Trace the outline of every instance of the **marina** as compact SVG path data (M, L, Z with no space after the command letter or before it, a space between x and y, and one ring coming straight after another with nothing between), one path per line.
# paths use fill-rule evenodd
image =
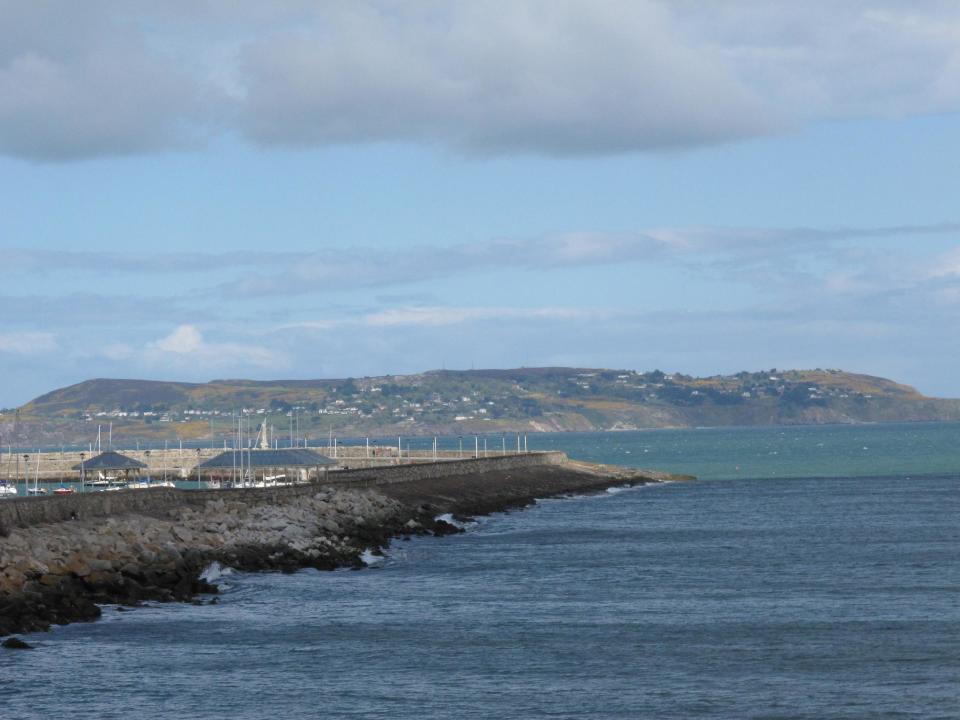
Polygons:
M268 440L268 430L263 427L254 435L239 426L234 438L218 447L184 447L181 442L167 443L161 448L146 448L135 440L132 447L113 447L112 429L108 436L108 449L100 450L101 433L98 428L97 441L84 450L63 448L59 450L37 449L32 452L8 446L0 449L0 499L77 492L111 492L162 487L188 489L222 489L234 487L281 487L317 481L330 471L495 457L530 452L526 434L499 434L495 436L399 437L394 440L379 438L354 438L344 441L331 436L322 440L296 439L287 447L281 447L277 440Z

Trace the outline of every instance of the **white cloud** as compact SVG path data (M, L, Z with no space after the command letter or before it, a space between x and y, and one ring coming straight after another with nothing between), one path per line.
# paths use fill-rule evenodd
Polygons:
M145 350L145 361L153 365L161 365L168 363L180 367L189 366L193 372L211 371L223 368L240 368L279 369L287 366L288 360L284 355L271 349L250 343L224 342L208 342L197 327L192 325L180 325L169 334L147 344Z
M4 265L7 270L47 274L51 272L91 272L97 275L139 273L147 275L160 274L179 274L220 272L237 268L263 267L287 264L301 255L293 252L256 252L242 251L211 253L194 252L160 253L146 253L138 251L110 252L94 251L56 250L23 247L4 249Z
M16 355L37 355L57 351L59 346L56 336L49 332L25 332L0 333L0 353L4 353Z
M96 349L100 356L112 361L124 361L135 357L137 353L137 349L127 343L110 343Z
M223 285L220 292L233 296L317 294L346 289L398 286L439 278L516 269L540 273L554 269L627 264L648 265L670 263L687 268L733 274L754 283L767 283L773 278L806 282L811 278L796 267L813 258L824 257L832 264L844 262L837 250L876 239L959 235L960 224L947 223L921 226L858 228L773 228L685 227L648 229L632 233L578 232L530 238L503 238L478 245L473 243L434 247L419 246L396 251L357 247L348 252L325 250L297 260L279 272L250 273L240 281Z
M152 343L150 347L159 351L181 354L196 353L204 349L205 345L201 333L194 325L182 325L175 329L167 336Z
M362 317L361 324L377 327L412 326L439 326L465 323L508 319L531 320L561 320L580 319L606 314L599 311L580 308L556 307L536 308L419 306L392 308L368 314Z
M807 119L876 116L884 117L957 111L960 100L960 5L945 0L914 0L906 3L899 0L805 0L801 3L780 3L757 0L705 3L694 0L677 0L672 3L678 21L696 45L714 47L743 82L795 119Z
M928 271L930 276L934 278L939 278L960 277L960 245L942 254L931 262Z
M630 264L641 266L671 265L753 285L776 283L796 286L820 277L826 290L843 292L879 289L885 282L899 288L919 280L960 274L960 250L909 262L888 252L878 255L870 251L872 240L920 247L923 239L960 237L959 223L941 223L929 225L831 228L695 227L649 228L630 233L574 232L527 238L501 238L482 243L465 243L442 246L417 246L396 250L372 247L320 248L309 254L287 252L247 254L241 253L120 253L39 251L13 248L5 252L19 273L48 276L53 273L68 273L72 281L85 274L100 278L105 267L117 275L150 277L156 274L190 277L200 268L211 268L203 279L215 286L193 289L189 296L142 298L77 294L58 299L46 297L0 297L11 317L45 317L45 321L91 324L121 317L154 323L159 314L172 321L221 319L228 310L219 299L258 300L266 296L321 295L361 288L407 286L430 280L512 269L541 274L554 270ZM399 300L396 304L417 305L430 303Z

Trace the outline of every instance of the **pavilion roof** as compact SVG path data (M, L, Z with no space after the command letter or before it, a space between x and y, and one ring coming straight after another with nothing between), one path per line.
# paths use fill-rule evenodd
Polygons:
M258 449L242 450L244 467L263 468L281 468L314 467L337 465L335 461L326 456L309 449L297 448L272 450L268 449ZM229 469L240 465L240 450L229 450L199 464L197 469L204 470Z
M97 470L122 470L141 469L148 468L146 464L135 459L121 454L115 451L108 451L102 453L73 466L73 470L82 470L86 471Z

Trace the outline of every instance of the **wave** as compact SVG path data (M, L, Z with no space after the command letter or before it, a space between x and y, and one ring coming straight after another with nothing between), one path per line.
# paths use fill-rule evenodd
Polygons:
M478 521L474 521L466 523L458 520L450 513L445 513L434 517L435 521L442 521L461 529L465 529L471 525L476 525Z
M228 566L223 565L217 561L212 561L200 575L200 579L212 584L222 578L233 574L233 569Z
M370 549L365 549L360 556L360 560L368 567L381 564L386 560L385 556L381 554L376 554Z

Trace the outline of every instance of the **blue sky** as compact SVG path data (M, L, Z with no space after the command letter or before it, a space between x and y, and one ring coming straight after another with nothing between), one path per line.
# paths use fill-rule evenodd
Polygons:
M161 11L140 3L0 2L0 301L0 406L13 406L55 387L98 376L173 379L328 377L456 368L568 364L712 374L775 367L836 367L894 377L931 394L960 396L954 365L960 293L960 164L960 10L947 2L782 3L736 0L721 3L517 0L513 2L224 2L168 3Z

